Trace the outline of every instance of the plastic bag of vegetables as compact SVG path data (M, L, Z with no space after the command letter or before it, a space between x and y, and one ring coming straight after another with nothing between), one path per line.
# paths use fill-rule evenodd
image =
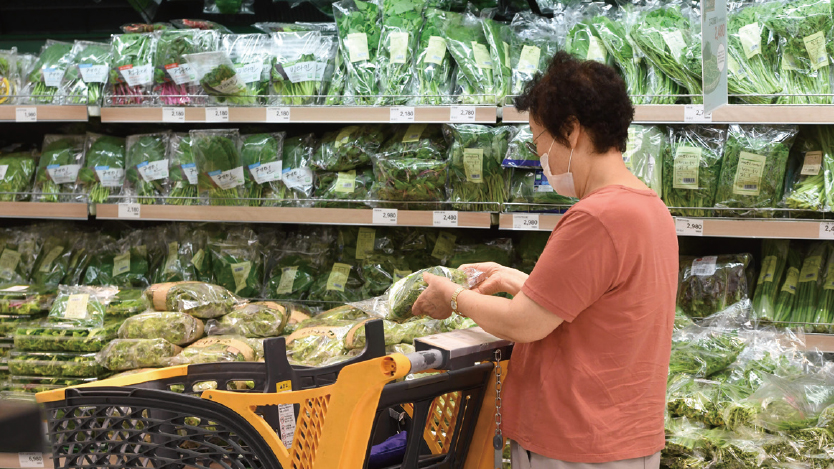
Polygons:
M497 97L500 93L502 88L500 83L496 83L496 62L498 58L498 51L491 48L484 32L484 20L468 13L462 14L448 12L442 27L442 35L445 39L449 51L457 64L457 86L460 91L460 98L464 104L490 104L497 103Z
M80 237L71 235L65 235L51 236L44 239L43 245L34 264L30 277L30 282L36 285L57 287L64 280L68 273L70 268L70 263L73 258L74 250L74 246Z
M320 320L313 318L300 324L293 334L286 339L287 347L287 356L291 364L307 366L322 366L333 361L344 360L349 349L345 344L352 344L359 329L364 327L366 320L358 321L336 320L337 319Z
M529 125L518 125L515 133L509 142L507 151L502 163L503 168L541 168L540 158L537 153L531 152L527 146L527 142L532 143L534 137Z
M726 128L722 126L692 126L669 128L669 145L664 148L662 177L663 181L663 200L675 216L706 216L709 211L702 209L686 209L690 207L702 208L713 207L721 169L724 144L727 136Z
M763 311L758 318L760 324L765 324L771 321L778 327L787 327L789 321L794 313L794 309L796 305L798 284L799 277L802 264L802 254L797 246L791 246L787 254L787 261L784 266L785 272L784 279L780 282L781 286L778 291L775 302L771 309ZM771 275L768 270L775 267L774 261L770 260L764 260L762 267L762 272L759 279L769 278ZM762 286L763 289L768 286Z
M145 298L143 289L133 288L122 288L109 302L106 306L105 314L109 316L119 316L124 317L145 311L150 308L150 302Z
M379 52L381 36L380 7L376 3L359 0L343 0L333 4L334 16L338 30L342 59L346 66L347 74L346 91L345 96L349 96L353 103L359 105L371 105L380 103L378 76L380 71L377 58Z
M426 272L448 278L458 285L470 287L477 283L477 274L470 277L468 273L457 269L450 269L445 267L438 266L418 271L411 274L393 284L385 296L387 297L387 310L383 309L383 316L387 319L397 322L403 322L413 317L411 310L414 303L422 292L428 287L422 275Z
M34 201L49 202L71 202L71 195L75 190L77 177L80 169L84 162L84 147L86 136L82 135L62 135L46 134L44 139L35 179L34 190L35 194Z
M132 135L127 138L125 159L126 175L124 188L122 192L129 200L144 204L158 204L160 200L169 190L169 161L167 156L171 133L167 131L161 133Z
M14 349L25 351L87 352L96 352L100 350L110 341L117 337L120 325L119 321L110 321L99 327L81 327L63 323L46 323L32 324L20 327L14 332Z
M255 104L266 104L266 97L270 92L270 79L273 60L273 42L269 36L261 34L227 34L222 36L220 50L228 54L238 76L246 88L246 95L253 97Z
M738 355L745 347L745 341L739 337L738 332L716 328L699 328L698 326L678 332L673 341L670 362L670 373L683 373L703 378L719 373L733 363Z
M511 238L476 239L472 240L468 240L464 239L455 243L451 251L451 255L448 259L447 266L452 268L456 268L464 264L468 264L480 262L495 262L504 265L510 265L513 251L513 243ZM477 272L467 272L475 283L473 285L479 282L480 278ZM440 242L440 236L438 236L438 242ZM437 243L434 249L437 250Z
M285 199L295 198L302 199L308 199L312 197L314 185L313 171L311 167L311 162L316 143L314 134L307 134L285 139L283 147L283 166L282 183L292 193L292 197L288 194Z
M260 245L255 242L242 243L237 241L219 242L211 241L208 246L214 278L217 283L236 294L245 297L257 296L263 287L264 262Z
M339 130L325 133L319 142L312 159L312 164L320 170L329 171L345 171L369 164L371 160L371 155L377 152L381 145L389 135L384 126L374 125L367 126L348 126Z
M238 335L250 338L276 337L281 335L290 315L290 311L295 307L291 304L282 304L266 301L236 306L233 311L218 320L210 320L207 325L207 334L211 336L218 335Z
M168 156L170 162L169 171L169 178L170 186L163 203L171 205L193 205L197 203L198 190L197 192L198 175L191 136L186 133L176 133L171 135Z
M18 99L12 97L18 95L21 87L20 82L20 74L24 73L18 69L18 56L16 46L6 50L0 50L0 104L14 104Z
M509 184L509 193L507 201L511 204L524 204L522 205L505 205L505 210L510 211L559 212L564 211L566 207L576 203L579 199L565 197L555 192L541 170L512 169L512 174ZM553 207L558 204L563 207Z
M778 38L765 22L771 15L776 2L748 4L734 3L728 5L727 29L728 61L728 90L730 94L747 95L738 98L744 102L752 104L769 104L782 89L777 73L779 63Z
M334 60L338 53L338 38L331 32L310 30L278 31L271 32L275 56L271 71L272 85L272 94L277 95L272 104L282 104L305 105L315 104L317 100L316 95L324 95L334 67Z
M775 315L775 304L781 281L785 272L790 244L790 240L775 240L767 239L762 242L761 266L760 273L758 278L753 299L753 308L758 317L773 319Z
M834 324L834 250L830 250L826 262L825 275L823 279L822 289L819 292L816 309L816 314L813 323L813 332L822 333L830 333L831 329Z
M112 371L123 371L141 368L168 367L171 359L181 352L181 348L161 338L152 339L117 339L112 341L101 351L97 354L96 359L100 365Z
M135 236L131 238L125 238L114 244L104 245L98 253L94 255L84 274L84 284L101 286L108 285L114 285L126 287L147 287L150 283L150 273L147 247Z
M425 124L414 124L399 129L383 146L373 158L376 181L373 188L376 197L382 200L411 201L446 201L447 157L447 145L440 126L429 126Z
M254 0L204 0L204 4L203 13L210 14L222 14L226 15L247 14L254 14Z
M9 372L17 376L78 377L84 378L99 377L105 374L105 370L97 363L96 354L92 353L83 354L59 352L11 352L8 362Z
M75 40L71 54L74 58L63 77L59 93L66 104L86 104L90 106L100 106L102 102L103 92L108 79L110 66L110 44Z
M196 84L197 78L196 74L186 62L183 55L217 50L220 35L215 31L191 29L184 30L166 29L158 33L157 48L154 63L154 91L160 98L161 103L165 105L183 105L204 104L204 100L194 99L190 95L197 95L200 89Z
M447 48L446 40L442 31L449 13L435 8L428 8L425 13L425 20L421 29L417 46L417 53L413 63L414 87L417 104L430 105L452 104L455 99L452 95L454 78L453 73L455 63Z
M122 188L125 183L125 165L126 143L124 138L88 133L85 146L84 164L78 172L77 200L83 201L84 194L91 203L105 203L110 197L115 188Z
M629 138L627 144L627 150L623 154L623 159L627 168L645 184L662 198L663 194L662 185L662 172L663 166L660 160L667 144L666 137L661 129L655 126L631 125L629 129Z
M201 198L212 205L245 205L239 198L244 197L245 185L244 169L239 147L239 132L235 129L230 130L190 130L190 134L198 175L198 188Z
M210 319L222 316L230 312L240 301L236 296L224 288L219 286L200 282L176 282L153 285L146 290L146 295L151 302L155 310L162 311L175 311L184 312L201 319Z
M47 40L41 49L37 61L29 72L26 78L27 84L22 94L28 97L24 99L27 104L61 104L60 98L56 96L59 91L64 76L73 61L73 44L54 40Z
M184 346L197 340L203 336L204 326L202 321L187 314L176 312L146 312L127 318L118 330L118 337L122 339L151 339L160 338L178 346Z
M340 172L332 172L320 171L315 173L316 185L314 197L323 201L314 202L317 207L340 208L363 208L364 203L338 202L332 200L363 201L371 199L371 191L374 180L373 170L369 167L365 168L358 168Z
M253 348L249 341L245 338L237 336L212 336L201 339L182 350L182 352L172 358L170 361L171 366L191 364L221 362L251 362L255 361L255 353Z
M631 43L628 36L628 28L629 16L635 15L634 10L623 8L613 9L607 8L604 13L592 19L592 23L597 36L620 70L626 85L627 91L634 104L649 104L652 98L648 97L649 89L648 66L638 50ZM589 53L593 56L598 54L589 47Z
M84 327L100 327L104 326L105 305L114 297L118 290L113 287L63 286L59 287L58 294L50 310L48 318L50 322L58 322L63 324Z
M153 63L156 51L156 36L150 32L140 34L129 34L113 35L111 41L111 65L109 77L109 90L105 100L109 105L136 105L149 103L154 77Z
M785 172L791 145L798 131L798 127L787 125L780 126L742 125L735 124L730 126L724 150L721 174L715 199L717 208L774 208L782 195ZM758 213L754 210L735 210L728 213L743 216L757 215L771 218L772 212Z
M680 268L677 298L677 307L690 317L705 318L725 310L729 307L749 298L749 280L753 273L748 270L752 261L752 255L744 253L735 255L708 256L699 258L682 256L679 263Z
M495 80L495 85L496 93L495 102L501 105L505 104L506 97L512 94L511 90L512 86L512 62L511 57L512 51L511 44L516 41L514 37L515 33L511 28L510 24L490 18L490 14L482 13L483 21L483 31L490 49L490 55L493 65L493 76Z
M0 155L0 169L4 169L0 183L0 201L23 201L31 199L28 193L32 191L37 162L33 154L29 152L17 152Z
M269 298L276 299L305 299L316 279L330 259L331 255L331 244L336 240L331 230L317 228L310 232L299 232L289 237L281 247L272 248L266 259L275 260L267 268L268 273L266 277L265 295Z
M282 157L283 153L283 144L285 133L280 133L243 135L240 151L242 162L246 169L244 173L245 185L245 197L252 200L247 201L248 205L255 206L261 206L261 199L277 197L283 199L284 186L282 181L283 171Z
M444 126L444 131L452 143L449 150L450 198L455 209L462 210L487 211L493 209L496 203L505 202L507 197L507 186L503 169L501 164L507 151L508 142L514 131L512 127L494 127L470 124L453 124Z
M812 244L803 260L799 276L795 303L791 317L792 326L811 333L817 325L813 325L817 310L817 300L820 295L824 276L827 270L827 263L831 247L827 243L817 242Z
M186 62L196 74L197 79L203 91L211 97L210 102L230 104L237 106L257 105L258 99L247 86L243 78L226 52L219 51L182 55Z
M825 200L825 172L823 168L823 154L822 147L816 137L816 133L813 129L809 131L801 131L795 143L791 148L789 164L786 173L783 197L778 206L791 209L817 212L822 210ZM803 214L799 217L813 216L813 213Z
M604 3L595 2L583 4L576 8L568 8L565 13L566 24L569 29L565 39L565 50L573 55L586 60L591 60L609 65L613 62L597 29L594 24L593 19L606 15L606 9Z
M379 51L376 57L379 83L379 95L384 97L378 104L403 105L412 101L411 94L413 77L411 69L416 51L418 34L423 24L423 12L427 4L427 0L405 0L401 1L381 1L382 25L379 47Z
M317 277L310 290L309 300L339 302L343 303L361 300L363 296L362 288L365 282L360 275L360 271L358 263L345 260L341 262L336 262L328 269L323 270L321 274Z

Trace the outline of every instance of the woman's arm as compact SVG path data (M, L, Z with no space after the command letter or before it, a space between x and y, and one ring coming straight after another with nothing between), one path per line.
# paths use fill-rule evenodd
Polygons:
M524 283L527 279L528 275L518 270L506 267L494 262L485 262L487 263L466 264L459 266L460 270L473 269L482 272L487 277L471 290L485 295L491 295L503 292L514 296L518 295Z

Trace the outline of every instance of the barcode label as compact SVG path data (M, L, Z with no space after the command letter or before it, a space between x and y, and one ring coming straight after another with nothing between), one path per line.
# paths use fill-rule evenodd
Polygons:
M695 184L696 182L695 178L683 178L682 181L685 184Z

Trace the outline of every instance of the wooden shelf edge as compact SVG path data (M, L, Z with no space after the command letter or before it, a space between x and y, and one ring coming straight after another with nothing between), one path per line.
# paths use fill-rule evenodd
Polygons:
M0 453L0 467L7 469L14 469L21 468L19 453ZM49 453L42 453L43 461L43 469L53 469L54 467L53 459Z
M37 108L37 122L84 122L88 121L88 109L86 105L0 105L0 123L16 123L16 113L18 108Z
M536 213L519 212L517 213L500 213L498 226L499 230L526 231L545 231L549 232L553 230L560 219L563 215L561 214ZM538 228L532 229L514 229L514 215L538 215L539 219Z
M5 218L28 218L35 219L39 218L52 219L85 220L88 219L88 203L58 203L36 202L0 202L0 217Z

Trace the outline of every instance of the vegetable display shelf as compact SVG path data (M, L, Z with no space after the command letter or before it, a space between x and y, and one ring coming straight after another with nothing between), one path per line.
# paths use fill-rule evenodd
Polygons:
M96 218L101 219L134 219L158 221L217 222L289 223L298 224L357 225L410 226L414 227L453 226L449 224L435 225L436 216L434 211L396 210L396 223L379 222L380 213L374 214L374 209L312 208L288 207L195 206L149 205L140 205L138 214L127 215L124 208L120 214L119 204L98 204L95 208ZM491 212L441 211L445 215L456 214L456 227L488 229L491 227Z
M829 124L834 122L834 105L726 105L713 112L711 119L711 123L749 123L772 124ZM704 121L692 120L687 120L685 116L685 105L637 105L635 109L634 123L657 124L696 123L709 123ZM502 110L502 123L528 123L527 112L519 112L514 106L505 106Z
M35 202L0 202L0 218L54 219L81 220L88 220L88 206L85 202L75 203L57 203Z
M101 107L100 112L102 123L191 123L214 122L247 123L413 123L444 123L455 122L488 124L497 122L497 106L435 106L413 107L363 106L297 106L275 107Z
M84 122L88 121L88 107L85 105L4 105L0 107L0 123L7 122Z

